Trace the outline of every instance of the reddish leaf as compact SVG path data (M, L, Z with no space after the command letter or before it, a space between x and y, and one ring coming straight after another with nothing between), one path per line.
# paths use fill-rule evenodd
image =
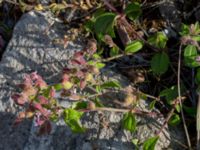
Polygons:
M33 83L31 78L30 75L25 75L23 85L24 85L23 89L27 88L32 87Z
M83 52L79 52L75 54L73 59L71 60L71 64L74 65L82 65L86 64L86 62L83 55Z
M78 71L76 74L77 77L82 78L86 75L85 74L83 71Z
M78 51L80 52L76 52L74 55L74 58L81 57L83 57L84 53L83 51Z
M43 89L47 87L47 84L46 83L41 76L36 73L38 72L33 72L32 74L31 72L30 78L33 79L31 80L35 82L35 86L41 88L39 89Z
M44 105L42 104L48 104L49 102L47 98L43 96L39 95L41 96L38 96L39 101L40 99L40 104Z
M23 96L24 94L27 98L28 97L32 95L34 95L38 92L37 91L34 87L28 87L23 90Z
M75 59L73 59L72 61L71 59L71 64L74 65L81 65L81 62Z
M86 85L86 81L85 80L81 80L80 83L80 87L82 91L84 89Z
M80 100L82 98L78 95L73 94L73 96L72 94L69 98L72 100Z
M52 87L50 90L50 97L53 98L55 97L56 93L55 89Z
M38 79L37 81L36 79L35 86L40 88L41 89L47 88L47 86L46 82L42 79Z
M50 114L50 113L47 109L43 108L41 104L39 103L34 103L32 104L35 109L39 111L42 115L48 118Z
M68 76L65 72L62 76L62 82L70 81L69 80L69 74Z
M24 95L20 94L14 94L10 97L14 100L15 103L22 106L26 103L26 99L25 99Z
M68 74L71 73L71 69L69 68L64 68L63 71L64 74Z
M87 64L86 63L86 61L83 56L76 58L77 61L79 61L81 65Z

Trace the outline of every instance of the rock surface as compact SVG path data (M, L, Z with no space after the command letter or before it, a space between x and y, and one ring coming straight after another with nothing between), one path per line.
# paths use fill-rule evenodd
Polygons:
M168 24L168 26L170 26L177 30L178 31L180 31L181 24L182 22L182 18L181 20L182 16L180 15L182 15L179 9L180 6L179 6L181 2L181 0L166 0L161 2L164 2L159 5L159 10L161 15Z
M0 150L23 150L62 150L66 149L73 150L88 150L99 149L105 150L109 149L118 150L130 150L134 149L134 145L130 141L135 138L144 141L146 138L154 135L155 131L159 130L160 126L164 122L163 118L157 118L137 117L138 123L136 132L131 134L131 133L123 130L120 123L123 114L111 112L94 112L86 113L82 119L82 123L89 130L83 134L73 134L61 119L56 125L55 123L51 135L39 137L36 134L36 129L31 121L26 120L16 128L12 128L12 124L17 111L19 110L9 97L16 88L15 84L21 81L23 74L36 71L45 78L48 83L56 82L59 76L60 71L75 51L81 50L84 45L80 36L77 40L69 43L66 49L62 47L64 46L53 42L56 38L63 38L64 34L70 34L69 29L56 21L49 13L28 12L30 13L23 15L19 22L14 29L13 36L0 63L0 117L1 121L0 126ZM156 150L165 148L172 149L184 149L175 141L184 142L184 134L181 129L174 128L172 129L166 128L163 133L157 146ZM103 72L104 78L108 78L118 80L125 86L128 85L129 80L118 74L108 69ZM147 104L143 99L138 107L142 109L146 110ZM109 122L105 127L105 123Z

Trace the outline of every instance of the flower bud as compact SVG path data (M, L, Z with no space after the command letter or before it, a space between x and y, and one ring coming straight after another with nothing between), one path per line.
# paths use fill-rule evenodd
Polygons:
M87 109L92 110L94 110L96 107L94 102L90 101L87 103Z
M67 90L72 88L73 84L71 82L67 81L66 81L62 83L63 87L63 88Z
M89 82L89 81L93 81L94 79L93 80L93 75L91 73L87 73L89 74L86 74L85 80Z

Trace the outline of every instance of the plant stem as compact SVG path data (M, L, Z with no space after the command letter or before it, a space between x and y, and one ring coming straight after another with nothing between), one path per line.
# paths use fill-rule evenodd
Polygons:
M180 107L181 115L182 119L185 132L187 140L188 146L190 150L192 149L191 147L191 143L187 127L184 114L183 111L181 98L181 94L180 79L181 65L181 56L182 44L180 44L179 49L178 65L178 74L177 78L178 90L178 98Z
M154 112L150 112L144 111L137 109L121 109L117 108L105 107L97 107L93 109L82 109L78 111L82 111L84 112L97 111L103 111L118 112L125 113L130 111L134 113L135 114L140 115L144 115L152 117L161 117L162 115L158 113Z
M169 120L173 114L175 110L175 108L173 107L168 114L166 118L164 123L161 128L156 134L156 135L160 135L158 134L162 133L163 129L165 128L169 121Z
M197 116L196 121L197 135L197 149L200 149L200 95L198 92L198 100L197 104L198 102L197 109Z
M111 10L116 13L119 14L119 13L116 8L111 5L107 0L103 0L104 4Z
M125 56L134 55L132 53L128 53L126 54L119 54L115 56L103 59L100 60L100 62L105 62L103 63L108 62L110 62L108 61L114 60L118 58L120 58Z

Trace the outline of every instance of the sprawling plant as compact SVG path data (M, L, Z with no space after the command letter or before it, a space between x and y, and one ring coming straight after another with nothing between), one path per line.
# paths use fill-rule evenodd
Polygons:
M137 2L127 3L125 8L123 8L119 11L111 4L104 0L105 7L100 6L84 24L84 28L89 33L93 40L89 40L88 44L84 50L76 52L70 60L68 66L63 69L61 81L57 83L49 85L44 81L42 77L35 72L25 76L23 83L18 85L22 92L13 94L12 97L16 104L23 107L23 111L21 111L15 121L16 125L26 118L33 118L36 126L39 126L39 134L47 134L51 132L51 122L63 118L67 126L69 126L73 132L77 132L81 133L87 130L79 121L85 112L94 111L116 111L124 113L122 124L123 128L132 132L137 131L137 121L135 115L139 114L152 116L160 114L153 112L153 108L157 105L167 109L168 113L164 123L159 131L152 137L142 143L136 139L133 139L133 143L137 146L143 145L143 150L153 150L159 138L159 136L168 123L173 126L180 124L182 118L189 149L191 149L190 138L187 129L184 113L192 117L196 117L196 108L187 106L185 101L191 92L191 85L186 85L185 78L180 75L183 69L187 72L192 71L192 88L199 90L200 78L200 58L199 54L200 28L199 23L188 25L183 24L181 31L178 36L176 45L172 48L170 44L169 39L163 30L149 34L144 31L140 18L142 14L142 6ZM100 76L101 68L105 67L105 63L111 61L124 57L125 56L133 56L148 65L145 69L147 71L146 76L155 79L157 83L161 83L158 88L153 91L158 97L151 96L139 90L129 86L123 89L118 81L101 81ZM124 99L124 103L119 103L123 108L118 109L109 107L103 104L102 99L107 92L118 92L121 91L125 93ZM38 4L31 8L39 11L47 9L52 11L53 13L58 14L67 8L79 8L76 3L70 5L63 1L61 4L52 3L51 5L44 7ZM145 112L136 108L141 97L143 98L147 97L153 100L149 104L149 112ZM198 103L197 116L197 140L200 141L200 122L199 118L200 112L200 106ZM59 103L59 97L72 101L72 105L66 108ZM23 1L19 1L20 7L24 12L27 8L27 6ZM191 101L193 104L196 97L194 96ZM196 145L199 149L199 142ZM183 56L183 64L181 62Z

